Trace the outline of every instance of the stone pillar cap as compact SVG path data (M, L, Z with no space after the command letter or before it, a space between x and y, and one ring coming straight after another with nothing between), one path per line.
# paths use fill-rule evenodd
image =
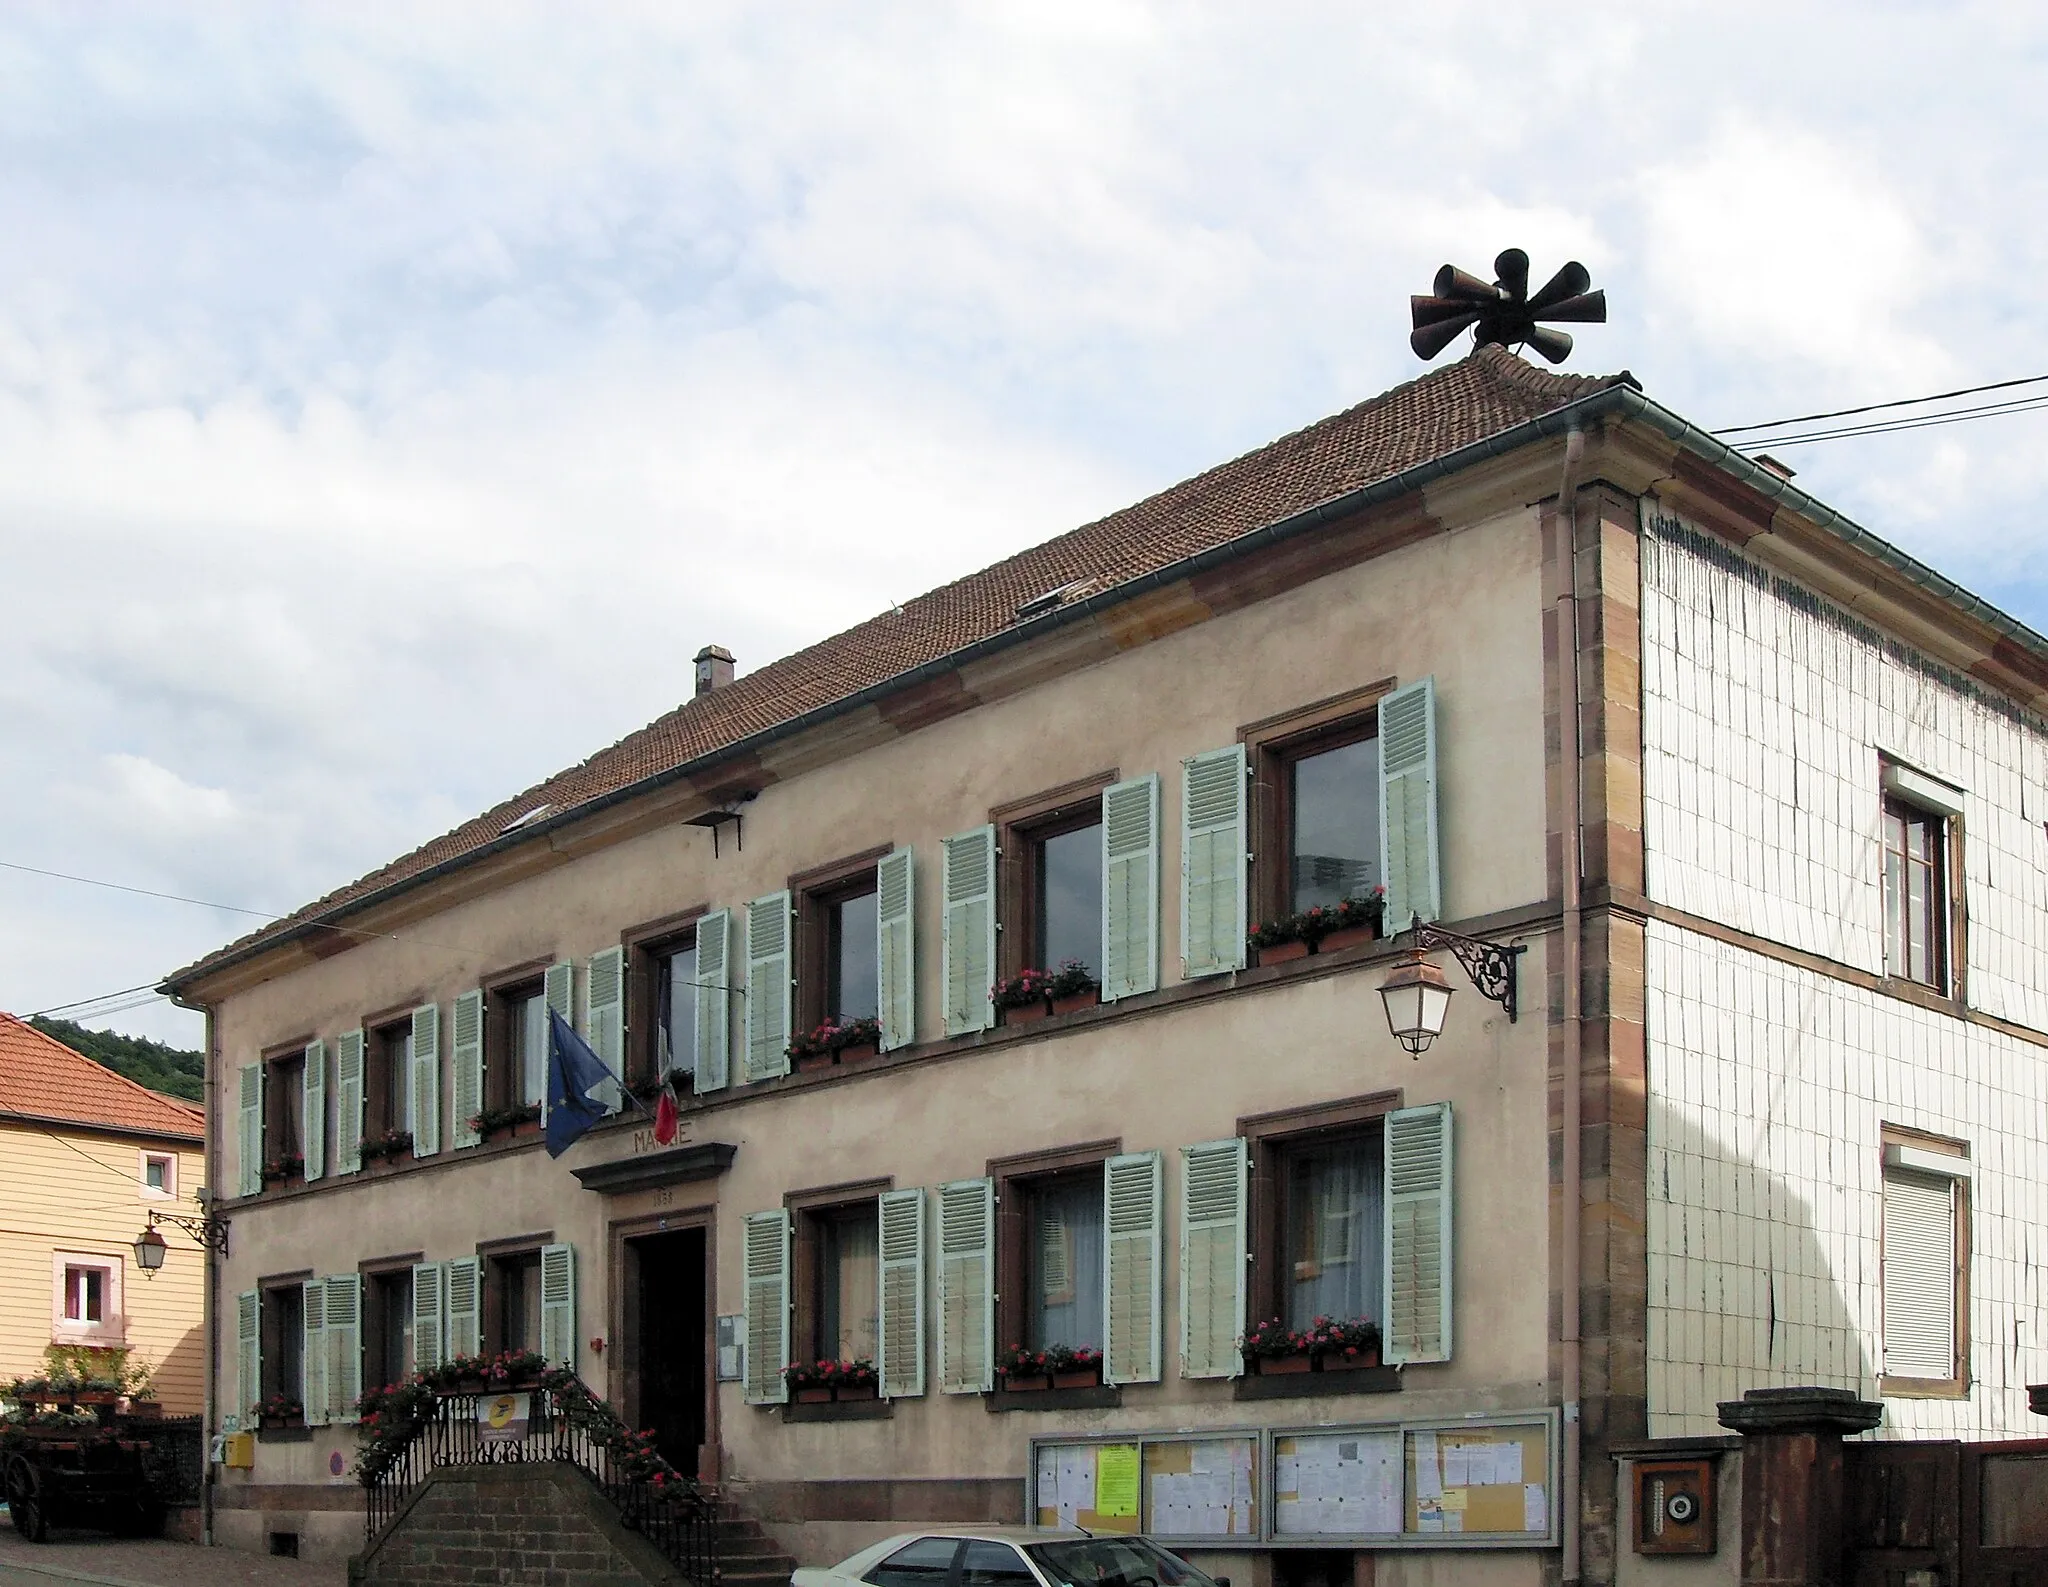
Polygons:
M1860 1399L1853 1390L1815 1386L1748 1390L1740 1401L1719 1403L1719 1424L1743 1434L1831 1431L1840 1434L1866 1431L1876 1427L1883 1419L1883 1404Z

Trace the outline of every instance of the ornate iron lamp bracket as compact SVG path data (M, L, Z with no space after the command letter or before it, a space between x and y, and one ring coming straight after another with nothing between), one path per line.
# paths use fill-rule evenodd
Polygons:
M1526 950L1520 945L1508 947L1456 933L1413 917L1409 932L1417 949L1424 951L1448 949L1458 961L1478 993L1502 1007L1512 1023L1517 1019L1517 957Z
M161 1223L178 1228L203 1248L227 1256L229 1249L229 1221L210 1214L200 1219L150 1210L147 1214L148 1226L153 1227Z

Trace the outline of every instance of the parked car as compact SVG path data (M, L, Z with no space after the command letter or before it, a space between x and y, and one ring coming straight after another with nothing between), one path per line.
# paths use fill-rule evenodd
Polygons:
M791 1587L1231 1587L1227 1578L1211 1578L1143 1535L1096 1534L1070 1529L992 1527L973 1530L938 1530L900 1534L870 1546L831 1567L796 1569Z

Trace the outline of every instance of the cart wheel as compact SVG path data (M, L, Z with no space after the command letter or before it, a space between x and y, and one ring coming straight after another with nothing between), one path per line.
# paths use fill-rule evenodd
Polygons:
M40 1471L24 1456L17 1454L8 1460L5 1472L5 1489L11 1517L16 1531L28 1542L42 1543L48 1540L48 1517Z

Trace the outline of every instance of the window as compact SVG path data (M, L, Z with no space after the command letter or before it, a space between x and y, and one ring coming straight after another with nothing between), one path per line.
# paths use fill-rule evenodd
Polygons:
M410 1017L374 1029L369 1035L365 1064L365 1137L372 1138L410 1129L410 1086L412 1051L412 1022Z
M412 1371L413 1285L409 1266L368 1273L365 1279L363 1338L365 1382L378 1385L396 1384Z
M995 1344L999 1352L1015 1344L1035 1349L1056 1345L1105 1349L1105 1164L1119 1151L1119 1142L1105 1141L990 1163L997 1204Z
M954 1559L961 1547L961 1540L953 1537L925 1537L909 1543L872 1568L863 1580L875 1587L946 1587Z
M698 1065L698 1008L705 994L698 959L698 923L708 911L699 908L631 928L623 934L627 987L626 1072L630 1085L640 1090L674 1073L694 1086Z
M960 1561L960 1587L1036 1587L1036 1580L1014 1547L1006 1543L983 1539L973 1539L966 1542Z
M1968 1393L1967 1278L1969 1267L1969 1190L1973 1166L1962 1143L1886 1129L1883 1147L1881 1281L1883 1316L1881 1393L1892 1396L1959 1397Z
M1883 801L1885 946L1887 973L1946 991L1946 821L1939 815L1918 808L1895 797Z
M1103 873L1102 790L1117 780L1112 770L993 812L1003 867L999 959L1003 976L1013 976L1025 968L1052 969L1068 959L1078 960L1100 978L1103 953Z
M56 1343L119 1345L125 1340L125 1320L122 1314L122 1276L125 1264L121 1258L58 1252L53 1257L52 1339Z
M143 1200L163 1200L176 1199L177 1193L176 1159L174 1155L153 1153L145 1151L140 1154L140 1186Z
M541 1309L541 1252L537 1248L489 1257L485 1272L486 1349L492 1353L517 1349L540 1350L542 1346Z
M689 943L655 955L657 1002L655 1029L654 1078L661 1079L673 1073L685 1077L694 1075L696 1063L697 955L694 937Z
M530 976L504 986L487 989L485 1081L486 1105L498 1111L542 1102L545 1088L548 1021L542 980Z
M302 1281L296 1279L263 1287L261 1291L261 1386L264 1399L279 1397L304 1405L304 1291Z
M1346 1321L1362 1317L1385 1323L1384 1273L1385 1117L1398 1106L1398 1094L1390 1093L1240 1121L1247 1142L1251 1200L1251 1265L1248 1313L1254 1320L1278 1316L1294 1329L1308 1326L1319 1315Z
M1381 775L1377 704L1387 685L1379 684L1244 730L1256 787L1256 871L1251 913L1254 923L1363 895L1383 883L1380 828Z
M837 1023L880 1018L880 939L877 861L889 850L878 848L790 878L790 892L795 901L799 947L795 1016L800 1030L809 1030L829 1020Z
M305 1067L304 1050L302 1046L266 1059L264 1136L263 1149L265 1177L288 1181L303 1174L304 1152L302 1137Z
M879 1359L879 1259L877 1207L872 1200L856 1205L816 1214L817 1294L815 1347L820 1358L838 1360Z

